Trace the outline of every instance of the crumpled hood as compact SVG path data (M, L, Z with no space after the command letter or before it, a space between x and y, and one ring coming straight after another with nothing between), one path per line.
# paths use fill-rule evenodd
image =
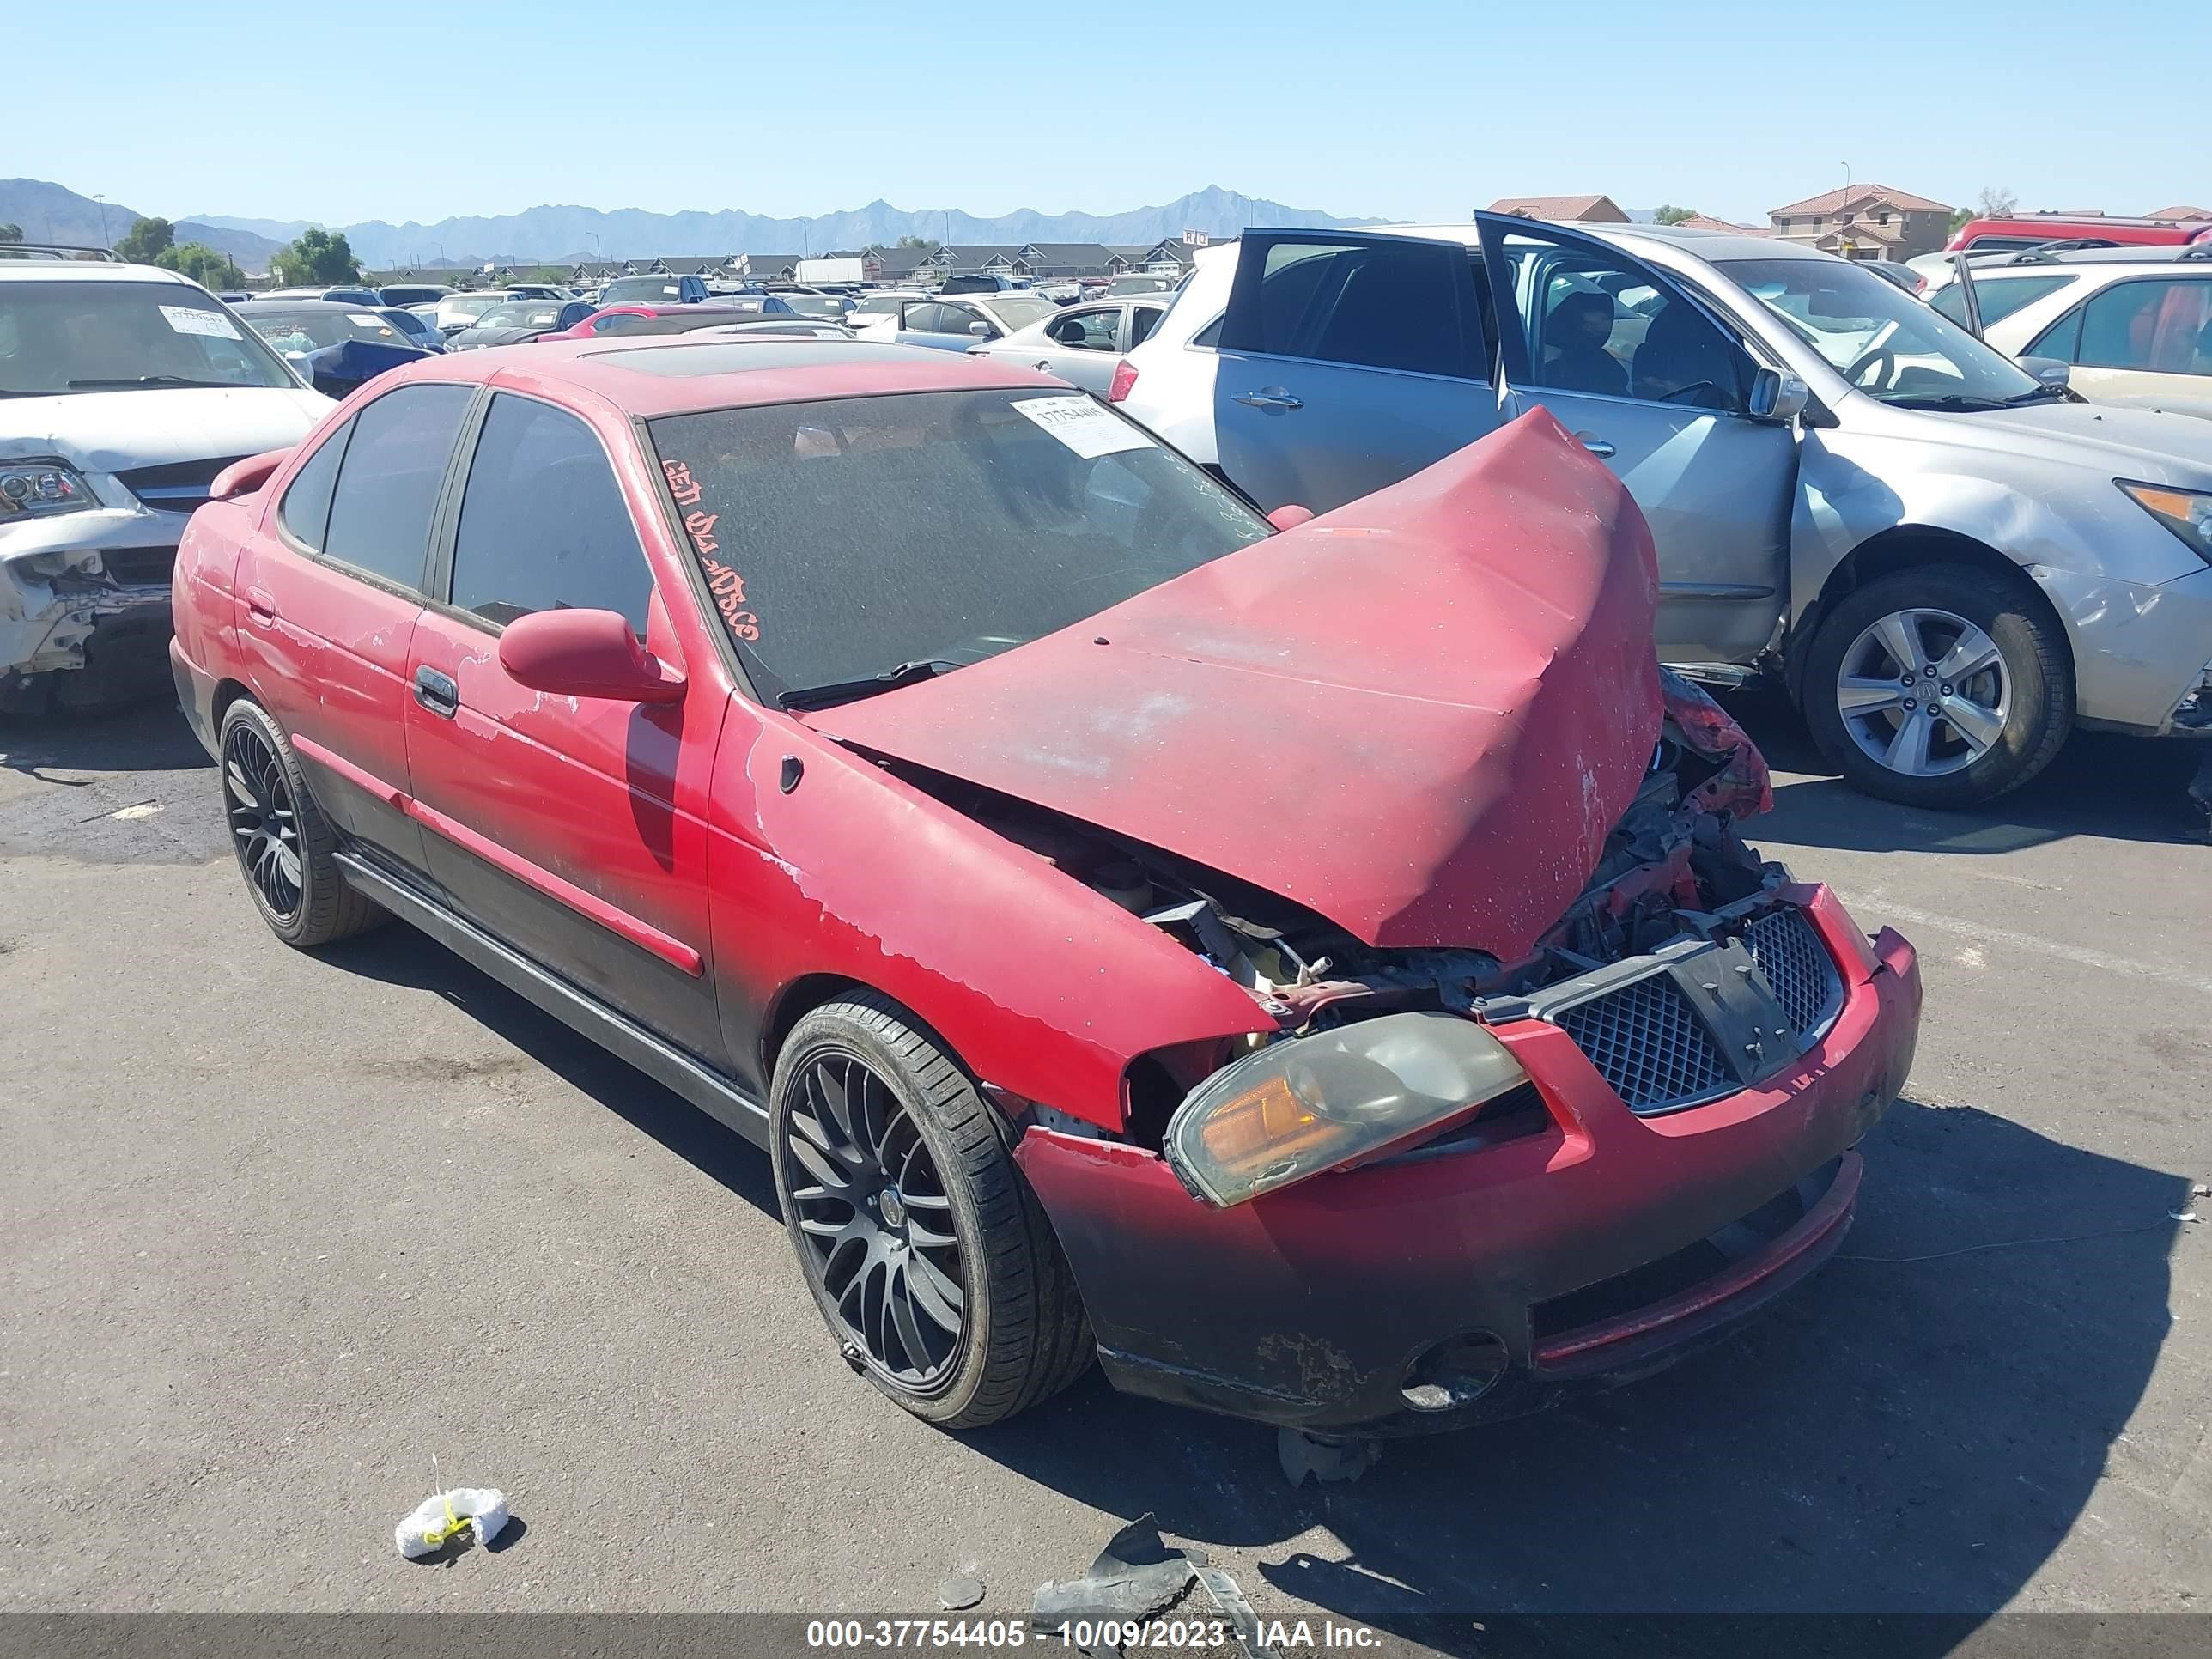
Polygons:
M0 459L54 459L87 473L106 474L148 466L254 453L297 444L335 405L332 400L307 388L170 388L82 392L0 401Z
M1374 946L1474 946L1508 958L1523 954L1578 894L1648 766L1662 720L1653 631L1656 564L1646 523L1618 481L1540 409L1402 483L1156 587L1063 630L951 674L803 717L825 734L1052 809L1182 855L1299 902Z

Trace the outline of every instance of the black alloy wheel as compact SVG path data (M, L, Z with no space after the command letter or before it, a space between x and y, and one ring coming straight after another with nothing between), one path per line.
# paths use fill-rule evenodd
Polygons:
M844 1340L902 1390L932 1393L956 1370L966 1334L963 1251L942 1176L912 1114L862 1056L833 1050L811 1058L794 1080L797 1091L780 1151L797 1225Z
M280 927L298 920L303 894L299 815L285 770L273 745L256 723L239 720L226 732L222 744L222 787L227 815L241 868L273 923Z

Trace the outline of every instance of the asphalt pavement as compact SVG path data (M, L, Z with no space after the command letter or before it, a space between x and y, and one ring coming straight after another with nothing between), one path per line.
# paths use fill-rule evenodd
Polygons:
M1266 1613L1322 1611L1409 1630L1425 1614L1562 1610L2187 1611L2212 1606L2212 1285L2197 1184L2212 1176L2212 851L2184 793L2192 757L2175 747L2083 737L2032 787L1983 813L1911 812L1856 796L1820 773L1787 711L1753 701L1743 712L1778 766L1776 811L1753 838L1921 948L1927 1014L1909 1091L1868 1143L1867 1199L1844 1256L1739 1338L1657 1378L1549 1416L1389 1449L1358 1484L1291 1490L1267 1431L1114 1395L1097 1377L1000 1430L951 1437L909 1419L840 1365L789 1256L765 1160L749 1146L402 926L310 957L285 950L258 922L226 848L213 771L173 710L0 729L0 1610L733 1610L932 1613L948 1576L982 1580L981 1614L1017 1616L1042 1579L1079 1573L1121 1522L1151 1510L1170 1538L1204 1545ZM520 1521L501 1547L426 1569L396 1557L391 1529L433 1486L433 1455L446 1483L503 1486Z

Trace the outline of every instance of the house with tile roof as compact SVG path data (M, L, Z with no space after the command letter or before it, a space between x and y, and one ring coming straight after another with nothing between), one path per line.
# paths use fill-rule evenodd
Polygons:
M2182 204L2166 207L2151 212L2144 216L2158 220L2168 220L2181 222L2212 222L2212 210L2191 205Z
M1488 211L1535 219L1566 222L1580 222L1621 224L1630 222L1628 215L1608 197L1601 194L1502 198L1492 204Z
M1692 215L1674 222L1680 228L1763 237L1771 236L1773 233L1767 228L1744 225L1704 215Z
M1772 234L1781 240L1806 244L1849 258L1899 261L1941 250L1949 234L1950 206L1877 183L1847 185L1769 210Z

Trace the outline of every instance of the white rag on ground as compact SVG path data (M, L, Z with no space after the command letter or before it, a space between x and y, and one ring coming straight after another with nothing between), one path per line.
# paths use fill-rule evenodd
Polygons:
M477 1545L489 1544L507 1525L510 1515L505 1494L497 1489L458 1488L431 1495L395 1528L395 1542L401 1555L414 1559L435 1553L461 1530L474 1530Z

